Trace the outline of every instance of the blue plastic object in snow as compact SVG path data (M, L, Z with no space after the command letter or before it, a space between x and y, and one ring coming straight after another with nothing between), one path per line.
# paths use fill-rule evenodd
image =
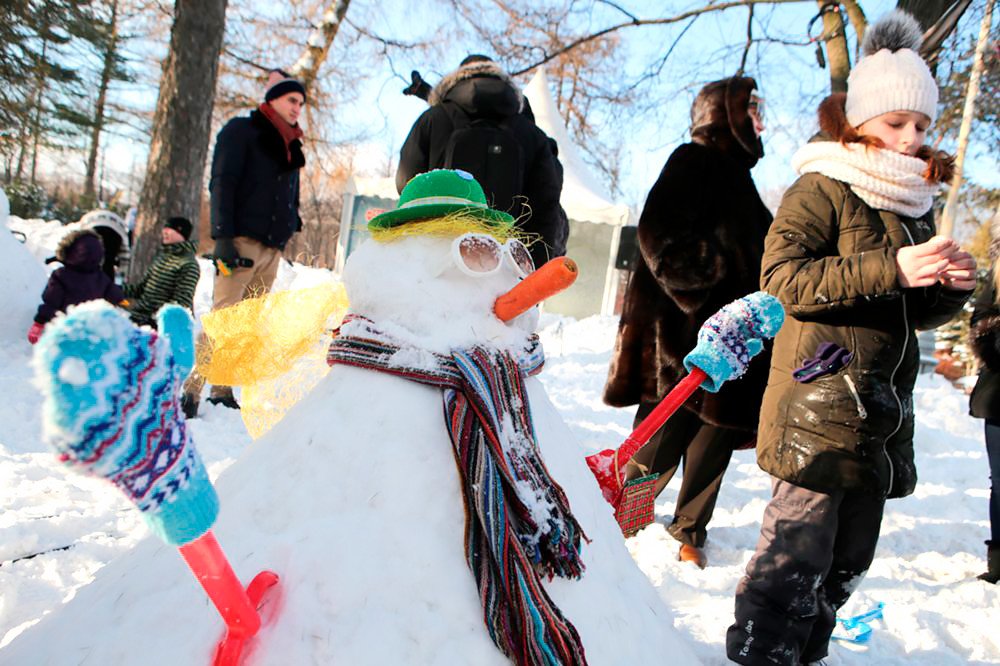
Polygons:
M843 630L843 632L836 631L832 634L831 639L860 644L865 643L870 639L873 629L869 622L875 620L883 619L884 602L878 602L875 608L847 619L837 618L837 622Z

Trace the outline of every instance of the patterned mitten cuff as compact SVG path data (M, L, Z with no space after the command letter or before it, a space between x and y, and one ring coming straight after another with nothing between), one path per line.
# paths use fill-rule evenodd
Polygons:
M194 540L210 529L218 513L218 499L203 464L189 437L178 400L183 368L173 358L172 350L192 348L190 317L181 307L161 314L162 334L133 326L123 312L100 300L73 308L67 316L55 319L36 349L34 359L37 382L45 396L43 411L44 438L63 462L86 473L106 478L117 486L139 507L151 529L170 545L182 545Z

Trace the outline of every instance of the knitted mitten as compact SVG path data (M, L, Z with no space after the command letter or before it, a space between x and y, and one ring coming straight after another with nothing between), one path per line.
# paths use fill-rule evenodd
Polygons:
M202 462L188 434L178 399L181 383L194 364L193 323L186 310L174 305L165 306L157 315L159 332L133 326L125 314L101 300L74 307L68 315L51 321L33 356L37 382L45 396L43 411L44 438L58 453L61 460L78 470L110 480L137 505L152 530L169 544L181 546L202 536L213 524L218 512L218 500Z
M765 292L756 292L726 305L704 322L698 334L696 347L683 359L684 366L689 372L696 366L709 375L701 385L706 391L717 392L725 381L742 376L746 370L751 358L763 349L763 339L774 337L784 321L784 311L779 301Z

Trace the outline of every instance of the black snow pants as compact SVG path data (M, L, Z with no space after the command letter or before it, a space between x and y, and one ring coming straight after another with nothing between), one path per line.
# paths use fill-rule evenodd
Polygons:
M884 506L884 499L878 496L839 491L832 494L814 492L775 478L772 482L772 499L766 508L756 551L736 591L735 622L727 631L726 648L730 660L747 665L777 664L791 666L813 662L826 657L831 634L835 627L835 616L865 575L874 557Z

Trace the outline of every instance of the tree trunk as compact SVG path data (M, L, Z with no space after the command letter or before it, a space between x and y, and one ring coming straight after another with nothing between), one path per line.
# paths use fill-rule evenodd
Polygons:
M107 27L108 33L103 65L94 114L94 118L85 178L85 196L92 201L96 193L95 183L98 153L100 148L100 136L103 129L106 97L117 55L118 31L117 16L119 0L112 0L110 8L111 12L109 23Z
M226 0L176 0L169 52L165 60L152 127L152 137L146 171L138 208L135 245L128 275L130 282L141 279L158 246L163 223L170 216L185 216L198 228L205 162L208 151L219 58L225 26Z
M857 44L855 55L857 60L860 56L861 47L867 27L867 19L862 9L859 5L856 0L846 0L842 3L847 13L850 22L856 34Z
M948 237L952 237L957 202L963 179L963 168L972 122L975 115L975 104L979 89L979 83L984 67L984 55L989 41L993 9L995 0L987 0L969 80L958 140L955 164L955 174L949 190L939 229L940 234Z
M830 69L831 85L831 93L847 92L847 80L851 67L849 52L846 38L844 21L838 5L833 10L823 11L823 38L826 44L827 62ZM830 0L818 0L818 4L821 11L826 6L831 4Z
M307 92L316 78L320 67L325 60L350 4L350 0L334 0L329 3L320 21L309 36L305 50L290 71L291 75L301 81Z
M913 16L918 22L923 30L929 29L945 12L952 4L954 0L898 0L897 4L897 8L907 12Z
M33 98L32 115L30 123L26 121L22 127L20 135L20 151L16 177L19 181L23 177L29 146L29 139L33 144L33 154L31 172L31 182L34 183L35 175L35 160L37 156L37 137L41 123L41 112L44 99L44 88L46 80L45 68L47 63L48 39L43 39L39 62L36 63L36 83ZM44 23L47 31L48 24Z

